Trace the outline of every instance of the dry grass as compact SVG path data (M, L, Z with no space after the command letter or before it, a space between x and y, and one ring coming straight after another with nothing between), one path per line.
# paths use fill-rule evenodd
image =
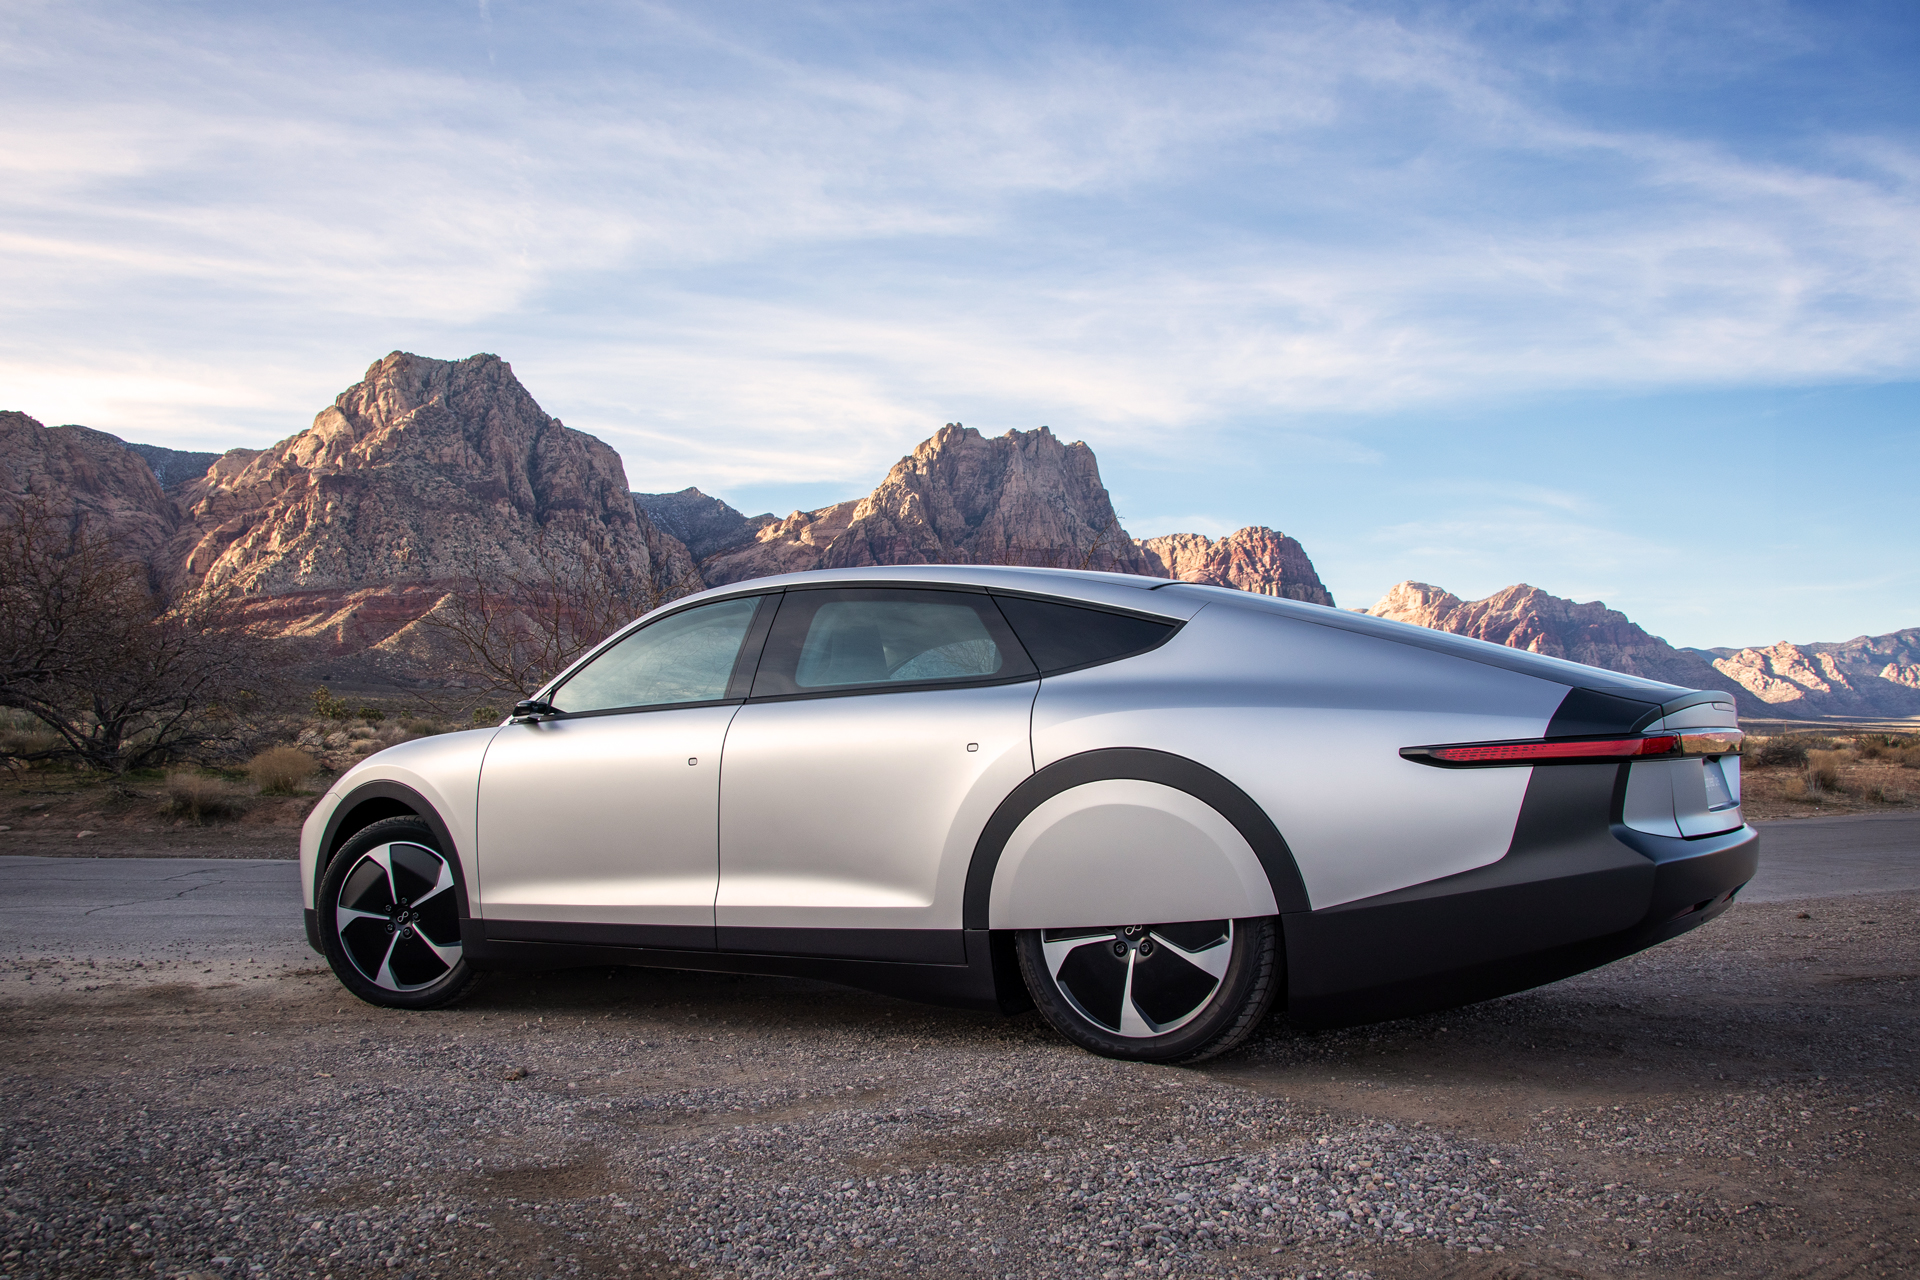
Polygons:
M297 794L307 779L311 777L318 767L313 757L295 747L281 746L263 751L254 757L247 766L251 778L262 794Z
M1840 791L1844 789L1841 784L1841 768L1851 761L1850 753L1840 750L1808 750L1805 770L1806 789L1811 793Z
M235 816L242 808L241 800L232 785L219 777L189 770L180 770L167 775L160 811L169 816L185 818L198 822Z

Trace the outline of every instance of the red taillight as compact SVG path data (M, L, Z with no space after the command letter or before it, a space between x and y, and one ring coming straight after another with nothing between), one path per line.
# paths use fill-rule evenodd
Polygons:
M1682 742L1679 734L1656 735L1598 739L1557 739L1447 745L1403 748L1399 754L1411 760L1436 765L1469 766L1529 765L1553 763L1624 761L1640 758L1681 755Z

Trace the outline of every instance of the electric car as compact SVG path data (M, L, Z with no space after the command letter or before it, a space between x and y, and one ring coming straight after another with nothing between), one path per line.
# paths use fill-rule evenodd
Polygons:
M1140 1060L1191 1061L1231 1049L1275 1006L1300 1025L1347 1025L1458 1005L1551 982L1667 940L1721 913L1757 869L1758 837L1740 816L1740 732L1729 694L1694 691L1337 609L1214 587L1126 575L1003 567L917 566L809 572L737 583L672 602L612 636L517 706L504 724L403 743L363 760L337 780L306 821L300 850L308 936L349 990L376 1005L420 1009L449 1003L484 968L608 964L806 976L924 1000L1013 1012L1033 1004L1060 1033L1095 1053Z

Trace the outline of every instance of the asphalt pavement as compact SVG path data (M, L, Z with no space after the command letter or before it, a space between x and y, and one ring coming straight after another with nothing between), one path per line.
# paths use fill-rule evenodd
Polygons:
M311 964L318 961L305 942L295 863L283 860L215 859L101 859L0 856L0 952L106 959L212 959ZM1768 902L1920 888L1920 814L1889 814L1755 823L1762 831L1761 869L1742 900Z

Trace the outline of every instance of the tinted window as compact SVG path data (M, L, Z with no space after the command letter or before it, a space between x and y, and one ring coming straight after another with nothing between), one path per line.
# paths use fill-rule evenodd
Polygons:
M1146 650L1162 642L1175 628L1175 624L1046 601L997 596L999 607L1033 660L1044 673L1108 661Z
M550 700L561 711L579 712L724 699L734 664L758 603L757 597L718 602L671 615L636 631L606 650L566 681Z
M904 589L838 589L786 593L753 689L756 696L826 691L845 688L993 679L1031 674L1031 668L989 597L967 593Z

